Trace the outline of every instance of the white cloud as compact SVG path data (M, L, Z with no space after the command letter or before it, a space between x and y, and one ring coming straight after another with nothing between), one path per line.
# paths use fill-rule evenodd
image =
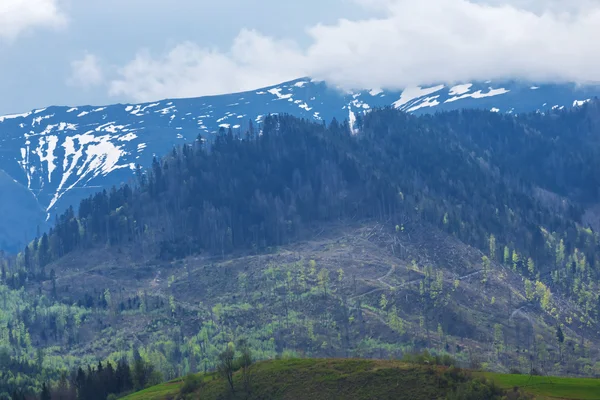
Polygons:
M74 86L84 88L89 88L103 84L103 73L98 59L95 55L87 53L82 59L73 61L71 63L71 75L66 82L71 86Z
M250 89L306 75L325 80L346 88L400 88L416 84L509 78L519 78L542 81L600 82L600 6L597 0L574 0L562 7L560 2L550 1L544 9L541 2L526 0L514 0L509 4L495 0L479 3L465 0L355 0L363 6L373 8L379 17L360 20L340 20L336 24L312 26L307 31L312 43L303 50L293 43L276 40L252 31L242 31L228 52L200 48L192 43L180 44L163 56L155 57L143 51L120 70L119 75L110 85L112 95L125 95L140 101L166 97L186 97Z
M305 57L293 42L279 41L261 35L254 31L242 30L235 40L230 50L226 53L211 49L204 49L191 42L179 44L166 54L155 58L146 50L139 52L134 59L119 71L120 78L111 82L110 91L111 95L126 95L140 101L153 98L197 96L199 94L216 94L242 90L249 90L275 82L292 79L304 74L308 70L304 67Z
M58 4L58 0L0 0L0 39L5 39L11 41L15 39L25 31L35 27L56 28L64 26L67 22L66 17L59 8Z

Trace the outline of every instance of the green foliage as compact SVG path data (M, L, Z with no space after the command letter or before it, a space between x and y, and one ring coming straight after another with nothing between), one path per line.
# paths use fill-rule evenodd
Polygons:
M600 381L596 379L566 378L559 377L535 376L527 374L523 375L510 375L494 373L486 373L482 375L510 393L514 387L520 388L536 398L552 398L586 400L590 400L597 399L600 391Z
M385 311L387 307L388 303L387 297L386 297L385 293L382 293L379 303L379 305L381 308L381 309Z
M402 356L402 361L406 363L422 365L453 366L457 364L455 360L448 354L432 354L426 350L422 352L412 353L407 353Z
M183 384L180 390L180 394L185 396L185 395L196 392L201 388L203 381L201 377L197 375L193 374L188 374L184 379Z
M454 390L448 394L446 398L449 400L500 400L504 399L504 391L498 387L492 382L481 379L473 379L461 384ZM520 397L517 399L525 399L525 397Z
M483 273L483 277L482 281L483 283L487 283L491 267L490 260L487 256L483 256L482 259Z

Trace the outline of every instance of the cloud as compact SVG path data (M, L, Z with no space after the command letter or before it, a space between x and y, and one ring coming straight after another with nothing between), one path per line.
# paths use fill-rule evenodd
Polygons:
M314 26L307 29L311 44L302 49L294 43L267 37L255 31L243 30L227 52L201 48L192 43L180 44L165 55L154 57L147 52L141 52L129 63L120 69L118 78L110 83L110 92L114 95L124 95L140 101L166 97L187 97L251 89L302 76L311 76L347 88L381 88L398 89L414 84L512 78L542 81L600 82L600 5L597 0L550 1L545 3L529 0L515 0L509 3L492 0L483 3L463 0L355 0L376 12L378 16L359 20L339 20L336 24Z
M66 17L59 8L58 4L58 0L0 0L0 39L12 41L24 32L30 29L38 27L51 28L58 28L64 26L67 21Z
M294 42L278 41L250 30L242 30L228 52L220 52L214 49L206 49L188 41L176 46L166 54L155 58L146 50L139 52L133 60L119 70L120 78L112 81L110 87L110 95L125 95L141 101L154 98L173 97L188 97L200 94L217 94L243 90L249 90L275 82L293 79L308 72L303 64L307 60Z
M86 89L100 85L103 83L103 72L98 59L95 55L87 53L82 59L73 61L71 63L71 75L66 82L71 86L80 87Z

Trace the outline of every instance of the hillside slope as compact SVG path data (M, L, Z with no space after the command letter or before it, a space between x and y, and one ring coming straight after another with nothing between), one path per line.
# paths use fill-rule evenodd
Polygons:
M2 260L1 291L6 305L0 325L0 345L11 358L30 359L43 348L38 366L71 367L108 358L114 361L138 352L167 378L214 369L219 354L228 343L245 337L260 359L292 354L320 357L393 357L424 348L454 355L462 365L502 371L514 369L560 375L594 375L600 366L598 321L599 309L600 241L590 218L598 204L600 102L591 102L578 109L515 116L470 110L415 117L390 108L374 111L357 123L358 134L350 134L347 123L315 124L288 116L266 117L261 136L250 130L239 138L228 132L218 136L209 151L199 142L176 149L140 176L140 185L101 192L82 202L78 214L71 210L61 215L50 233L31 243L16 259Z
M136 163L149 168L154 156L163 156L175 146L193 142L199 134L211 140L220 128L246 131L251 120L258 128L266 114L286 113L311 120L324 121L348 119L353 130L357 119L373 108L391 105L400 110L417 114L465 108L477 108L507 113L517 113L577 106L600 94L600 87L581 87L573 85L534 85L523 82L475 82L467 84L409 88L400 92L374 90L345 93L309 79L301 79L249 92L199 98L164 100L144 104L66 107L51 107L18 114L0 117L0 168L32 193L46 217L26 225L31 233L38 226L46 227L45 222L75 203L99 190L133 180ZM14 250L25 243L20 235L7 234L2 242L7 243L4 249ZM24 206L11 209L14 216L27 215L28 209Z
M302 354L321 357L364 357L385 358L427 348L452 354L464 366L482 366L501 371L513 369L528 371L532 361L537 368L553 374L583 374L587 362L581 363L583 356L592 367L598 356L600 337L594 328L580 331L576 324L563 327L568 345L562 349L555 337L555 326L578 312L565 298L556 295L555 302L562 304L559 320L542 309L537 299L528 300L524 279L509 267L494 263L488 271L483 270L482 253L435 229L418 223L407 223L404 232L397 233L393 227L373 222L364 224L342 224L334 228L316 228L303 242L279 248L271 254L248 255L229 258L192 257L171 263L137 264L128 259L126 250L108 256L102 251L69 256L56 267L56 287L72 302L91 298L96 305L81 328L79 342L72 344L66 354L80 355L93 354L97 357L119 359L122 343L133 343L145 349L149 358L169 377L181 376L191 369L209 370L215 367L216 356L228 341L243 337L249 340L258 359L272 358L279 354ZM107 289L111 294L111 304L101 305ZM46 295L51 295L53 284L47 281L43 286ZM66 350L56 349L46 355L60 357Z

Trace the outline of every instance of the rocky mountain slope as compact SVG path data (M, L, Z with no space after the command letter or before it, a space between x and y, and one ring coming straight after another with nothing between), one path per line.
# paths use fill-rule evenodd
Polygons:
M600 87L580 87L573 85L535 85L517 82L491 82L409 88L399 92L372 90L356 92L344 92L309 79L301 79L250 92L188 99L165 100L144 104L118 104L102 107L53 107L0 117L0 168L10 179L0 182L0 192L26 194L27 199L16 201L13 196L0 196L0 209L7 209L10 203L11 216L26 217L16 230L10 218L0 220L0 249L16 250L57 214L91 194L131 180L137 165L149 166L154 156L162 156L174 146L194 140L200 135L209 139L220 129L245 129L250 122L259 126L266 113L284 113L315 120L348 119L353 127L358 116L376 107L392 106L410 113L424 113L463 108L481 108L496 112L515 113L579 106L600 93Z

